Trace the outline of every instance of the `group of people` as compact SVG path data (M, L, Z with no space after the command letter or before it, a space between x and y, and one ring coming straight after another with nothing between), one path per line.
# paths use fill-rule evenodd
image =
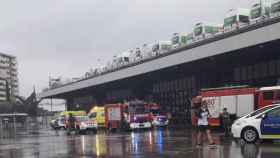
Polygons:
M196 122L198 134L196 139L197 139L196 143L197 147L201 147L202 146L204 134L207 136L209 144L209 146L215 146L215 143L211 134L211 129L210 131L208 119L209 118L211 117L211 114L208 109L207 104L201 100L195 103L195 115L197 119L197 122ZM230 134L230 126L231 122L230 115L227 110L227 108L224 108L222 113L220 115L221 123L223 127L225 134L225 135L227 138Z

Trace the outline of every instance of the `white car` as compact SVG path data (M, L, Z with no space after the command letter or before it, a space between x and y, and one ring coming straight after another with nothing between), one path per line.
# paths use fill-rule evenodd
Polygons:
M53 120L51 120L50 125L53 129L65 129L65 119L63 117L59 117Z
M280 104L275 104L273 105L267 106L257 110L245 116L240 118L233 123L231 130L232 133L234 138L241 138L247 142L248 143L253 143L257 141L259 139L280 139Z
M87 116L75 116L76 120L76 127L77 125L76 129L77 127L81 133L86 133L86 131L92 131L96 132L97 128L97 123L92 120Z

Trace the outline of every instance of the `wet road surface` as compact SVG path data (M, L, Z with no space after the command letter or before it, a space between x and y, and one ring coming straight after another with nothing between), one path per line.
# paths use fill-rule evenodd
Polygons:
M10 137L14 135L13 131L1 131L0 146L0 158L49 158L66 158L71 157L75 158L79 157L84 158L90 157L107 158L149 158L204 158L280 158L280 144L269 142L258 144L244 144L236 143L230 139L224 139L219 133L214 133L214 138L217 143L217 147L214 150L208 147L206 142L201 149L195 148L195 133L188 129L162 129L147 131L141 131L125 133L114 133L98 132L97 134L83 135L75 135L67 136L63 130L57 132L49 129L43 129L39 130L17 131L16 137Z

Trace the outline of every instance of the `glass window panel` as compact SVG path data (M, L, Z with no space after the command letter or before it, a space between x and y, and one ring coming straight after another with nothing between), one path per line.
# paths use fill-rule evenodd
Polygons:
M266 100L272 100L273 98L274 92L272 91L268 91L270 92L263 92L263 99Z

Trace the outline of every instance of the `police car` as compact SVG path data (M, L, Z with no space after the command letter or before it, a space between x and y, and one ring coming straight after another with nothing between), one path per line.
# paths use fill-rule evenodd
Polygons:
M231 130L232 133L234 138L241 138L247 142L248 143L253 143L257 141L259 139L280 139L280 104L275 104L273 105L267 106L257 110L245 116L240 118L233 123Z

